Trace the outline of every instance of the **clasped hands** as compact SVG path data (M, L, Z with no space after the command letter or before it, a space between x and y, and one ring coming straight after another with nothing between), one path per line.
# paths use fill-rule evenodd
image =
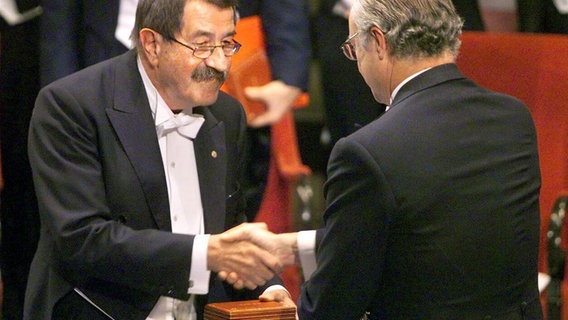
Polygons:
M218 273L218 277L230 284L237 289L247 288L252 290L259 286L263 285L275 275L283 272L284 267L296 264L297 260L297 233L274 234L268 231L266 223L244 223L220 234L209 236L208 265L209 269ZM290 306L296 306L287 290L271 290L263 294L258 298L262 301L278 301Z
M283 272L284 267L296 264L297 260L297 250L296 233L275 234L269 231L265 223L244 223L220 234L209 236L208 265L210 270L217 272L219 277L237 289L247 288L252 290L259 286L263 285L275 275Z

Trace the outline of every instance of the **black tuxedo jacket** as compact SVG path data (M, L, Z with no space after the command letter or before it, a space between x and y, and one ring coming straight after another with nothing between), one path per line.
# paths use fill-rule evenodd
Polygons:
M483 89L463 76L454 64L446 64L426 71L404 85L396 96L389 111L373 122L338 142L333 149L328 166L328 179L324 188L327 205L325 213L325 228L318 233L321 237L317 251L317 269L303 287L299 304L300 319L359 319L365 311L371 311L371 319L489 319L542 319L537 282L537 269L539 234L539 200L540 178L535 127L528 109L517 99Z
M31 268L25 304L25 319L51 319L53 306L76 287L97 305L116 319L145 319L161 294L186 300L194 236L172 234L166 181L154 123L145 90L137 68L135 50L93 66L48 85L39 94L30 127L29 148L42 225L39 246ZM194 111L204 115L205 122L194 142L206 233L219 233L244 220L239 178L243 162L243 150L246 124L244 111L237 101L220 92L217 103L207 107L199 107ZM236 299L256 299L260 292L234 292L214 279L210 288L209 301ZM201 299L198 308L199 313L207 299Z

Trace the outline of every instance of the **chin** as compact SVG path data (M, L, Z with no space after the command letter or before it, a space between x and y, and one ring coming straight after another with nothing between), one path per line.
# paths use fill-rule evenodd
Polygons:
M388 101L382 97L374 91L372 91L373 96L375 101L382 104L386 104L388 105L390 101Z
M219 94L220 89L220 85L216 84L211 84L199 86L196 90L194 90L192 95L193 99L198 106L207 106L212 104L216 102Z
M219 92L218 90L213 93L203 95L200 97L198 105L203 106L208 106L214 104L217 100Z

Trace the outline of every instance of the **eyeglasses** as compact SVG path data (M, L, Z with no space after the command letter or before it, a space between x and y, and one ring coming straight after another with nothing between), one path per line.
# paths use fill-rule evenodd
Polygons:
M356 32L345 40L340 47L344 54L348 59L353 61L357 61L357 57L354 45L350 41L360 33Z
M222 48L223 52L226 57L231 57L239 51L241 44L234 40L230 42L219 45L208 46L198 46L192 47L189 45L181 42L174 38L169 38L169 40L173 41L193 51L193 56L202 59L206 59L211 56L216 48Z

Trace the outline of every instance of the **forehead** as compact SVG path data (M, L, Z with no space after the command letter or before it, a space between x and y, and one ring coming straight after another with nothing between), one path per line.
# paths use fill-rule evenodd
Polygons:
M186 3L184 11L183 28L182 33L187 36L208 35L216 35L225 36L233 34L235 29L234 18L234 13L232 8L221 8L201 0L191 0Z

